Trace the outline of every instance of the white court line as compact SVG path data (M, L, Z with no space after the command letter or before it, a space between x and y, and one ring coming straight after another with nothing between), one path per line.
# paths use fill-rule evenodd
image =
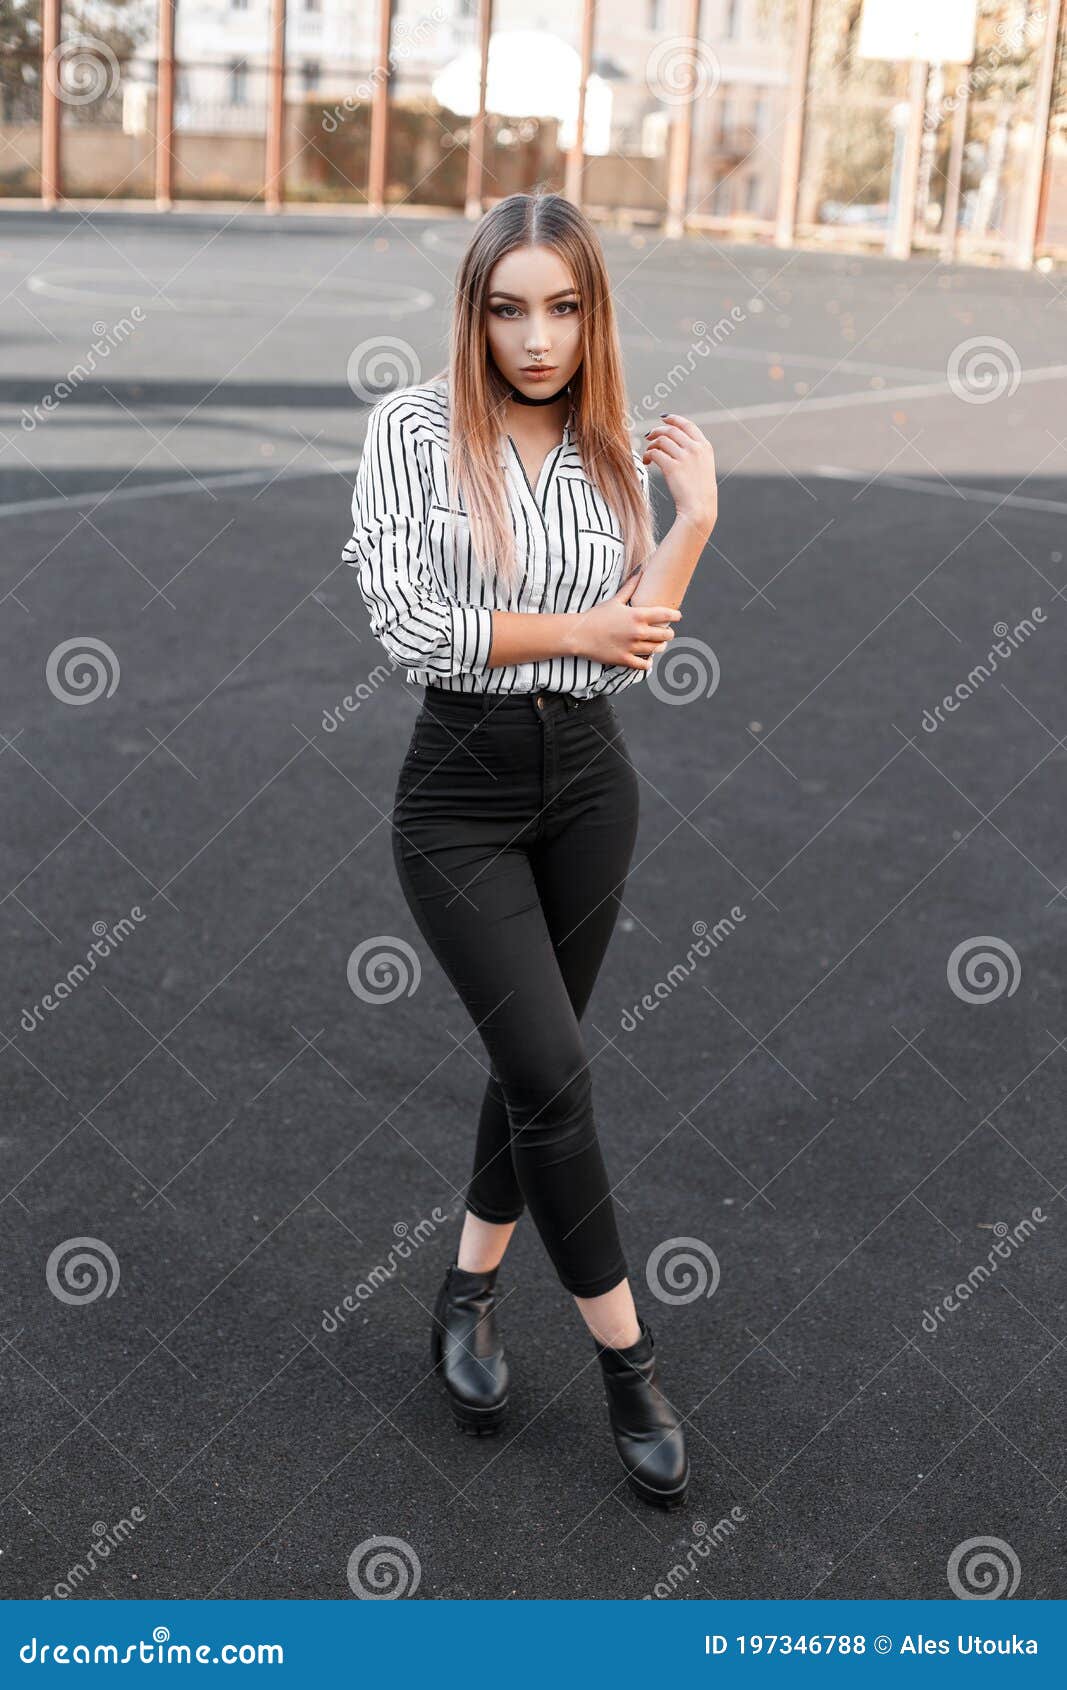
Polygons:
M190 483L170 482L76 496L45 498L0 506L0 517L104 502L110 499L133 499L191 492L201 487L252 485L295 476L301 477L354 471L360 461L356 458L316 468L281 472L249 471L211 477L204 476ZM947 382L936 384L923 384L811 399L800 398L685 415L700 426L728 423L747 417L780 415L795 411L835 409L935 396L953 396ZM1067 365L1055 365L1022 372L1020 382L1026 383L1067 378ZM1034 507L1059 511L1066 508L1051 502L1036 501ZM930 491L923 483L914 483L916 490ZM1015 498L1003 502L1032 503L1024 499Z
M955 488L952 484L890 475L872 475L831 465L819 465L807 473L824 478L864 483L872 488L887 487L951 499L959 503L971 502L996 505L1005 505L1067 515L1067 503L1015 494L1002 494L982 489L966 487Z
M709 424L728 424L739 418L780 415L795 411L801 412L841 409L862 405L872 405L904 399L935 397L955 397L947 380L931 384L918 384L809 399L801 397L732 408L721 408L703 413L684 413L703 427ZM1067 365L1054 365L1021 372L1020 384L1067 378Z
M196 478L191 475L187 481L175 481L109 491L105 489L67 497L61 495L0 505L0 518L55 509L79 508L105 502L194 493L204 488L250 485L336 473L354 473L360 462L357 458L330 463L323 467L282 470L251 470Z

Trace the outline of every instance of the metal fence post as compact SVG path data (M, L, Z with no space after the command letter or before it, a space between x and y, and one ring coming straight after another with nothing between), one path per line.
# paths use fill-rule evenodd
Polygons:
M486 98L488 67L488 56L493 14L493 0L478 0L478 36L480 57L478 107L471 121L465 197L465 216L470 219L478 219L484 208L485 153L486 149Z
M799 187L806 120L813 22L814 0L797 0L789 91L789 106L783 141L775 237L775 246L790 249L794 242Z
M387 183L390 91L391 77L390 55L394 0L379 0L379 45L374 71L368 163L368 207L380 214L384 213Z
M284 197L284 164L283 159L285 107L286 34L286 0L270 0L270 28L264 198L267 211L277 212L282 209Z
M668 131L668 154L666 196L665 238L676 239L684 236L686 215L688 207L690 166L692 147L694 97L684 101L676 112ZM697 85L700 30L701 0L689 0L686 37L691 44L690 59L694 91Z
M159 0L155 130L155 196L157 209L172 210L174 175L174 142L173 119L175 69L174 54L175 0Z
M1037 245L1042 206L1042 192L1048 145L1054 75L1057 58L1060 26L1063 19L1064 0L1054 0L1047 7L1039 68L1035 84L1031 143L1025 167L1021 196L1018 239L1012 258L1015 267L1027 269L1032 266Z
M564 194L576 206L581 207L583 195L585 106L588 78L590 73L596 9L595 0L583 0L583 9L580 52L581 56L580 83L574 143L567 155L565 169Z
M41 15L41 42L42 64L41 91L41 200L45 208L54 209L61 197L61 129L62 109L59 97L58 64L57 52L61 33L61 0L42 0Z

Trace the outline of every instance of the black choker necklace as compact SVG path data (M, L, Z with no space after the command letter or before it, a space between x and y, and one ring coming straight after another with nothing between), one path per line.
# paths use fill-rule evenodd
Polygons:
M543 398L536 398L522 393L510 386L509 395L512 400L520 404L532 406L544 406L555 402L565 394L569 393L569 383L553 394Z

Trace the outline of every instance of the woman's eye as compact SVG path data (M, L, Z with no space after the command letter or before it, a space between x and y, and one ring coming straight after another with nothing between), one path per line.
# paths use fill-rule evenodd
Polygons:
M505 315L514 312L518 314L518 307L508 304L501 304L491 308L492 314L510 321L511 317ZM563 301L552 310L566 313L575 313L579 308L577 301Z

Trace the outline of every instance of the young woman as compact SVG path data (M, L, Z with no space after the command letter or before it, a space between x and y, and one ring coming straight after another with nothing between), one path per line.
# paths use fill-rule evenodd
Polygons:
M573 1295L600 1359L614 1442L632 1488L647 1501L669 1508L683 1504L690 1475L683 1427L659 1385L651 1330L636 1310L594 1119L589 1065L579 1025L616 921L638 828L638 780L611 697L641 679L672 638L681 600L717 517L712 446L694 424L672 413L650 430L643 455L631 448L614 308L600 245L588 220L562 196L506 197L479 221L457 274L448 372L390 395L371 410L353 498L354 532L342 555L355 569L375 637L423 690L391 815L394 864L415 923L473 1020L490 1060L460 1241L433 1306L431 1350L459 1426L477 1433L496 1431L508 1405L509 1369L497 1322L497 1274L514 1226L527 1206L560 1281ZM655 544L647 465L659 465L675 502L675 522Z

